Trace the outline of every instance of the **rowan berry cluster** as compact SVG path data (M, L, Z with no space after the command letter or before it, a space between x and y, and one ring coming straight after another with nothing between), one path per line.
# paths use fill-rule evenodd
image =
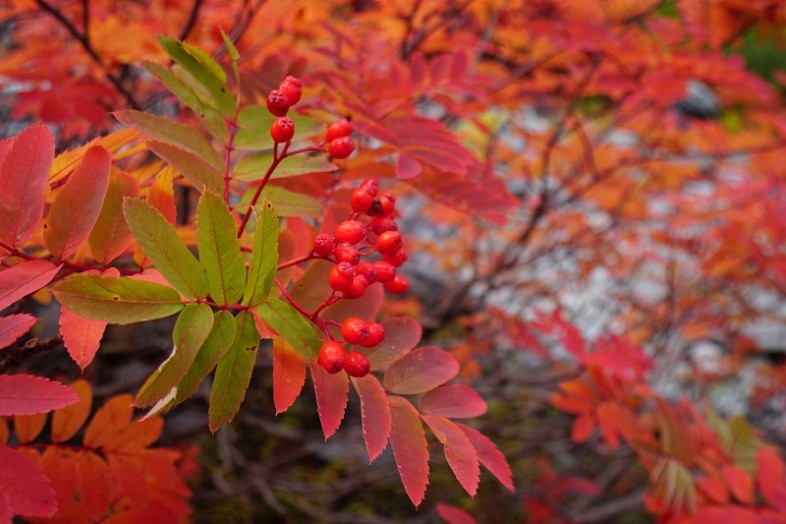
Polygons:
M355 377L362 377L368 374L370 370L370 363L365 355L358 351L352 351L346 352L343 345L333 339L324 343L320 350L317 363L330 373L337 373L343 369L348 375ZM375 347L383 340L385 335L383 326L375 322L370 324L357 317L348 317L341 325L341 335L346 343L369 348Z
M272 90L269 94L266 102L269 112L275 116L279 117L272 125L270 131L271 138L278 143L285 143L291 141L295 132L295 125L292 119L286 116L290 107L294 105L300 100L302 93L302 82L298 78L291 76L287 76L281 83L278 89Z

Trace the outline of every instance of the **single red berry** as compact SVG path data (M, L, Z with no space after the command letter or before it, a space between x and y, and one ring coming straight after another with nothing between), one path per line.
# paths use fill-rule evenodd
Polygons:
M345 341L350 344L360 344L366 340L369 334L368 326L365 321L358 317L349 317L342 322L341 327L341 334Z
M289 142L293 138L295 131L295 125L292 119L288 117L280 117L271 125L270 134L274 142L281 143Z
M269 112L275 116L281 117L286 115L290 106L292 105L289 99L285 93L277 89L272 91L271 91L266 101Z
M339 262L346 262L353 265L357 265L360 261L360 251L348 243L344 242L336 246L335 250L335 254L336 258Z
M354 266L345 262L342 262L331 268L328 277L330 287L335 291L345 291L353 283L355 272Z
M335 244L334 238L325 233L321 233L316 236L313 243L313 249L314 253L322 257L326 257L332 254L334 250Z
M350 135L352 131L352 127L350 122L346 119L343 119L330 125L327 130L326 135L326 141L330 142L338 138L341 138Z
M406 293L408 289L408 282L406 278L399 274L397 274L394 279L384 284L385 288L390 292L397 295L401 295Z
M350 201L353 211L360 213L366 213L371 207L375 199L374 195L360 186L353 191Z
M372 323L368 325L368 335L364 342L363 340L361 343L362 347L371 348L375 347L384 340L385 334L384 328L382 324L376 323Z
M337 138L331 141L328 146L328 151L331 156L336 159L343 159L349 157L356 147L350 136L344 136L346 137Z
M385 283L393 280L396 275L396 267L388 262L384 261L375 261L374 264L376 279L379 282Z
M356 273L365 276L369 283L371 284L377 281L376 268L374 264L369 262L360 262L356 268Z
M402 244L400 231L385 231L379 235L376 245L377 250L384 255L387 254L392 254L396 252Z
M382 259L395 267L399 267L404 264L408 260L408 256L402 245L394 253L390 254L385 254Z
M366 234L366 227L363 223L353 220L346 220L337 225L335 232L335 237L338 242L346 242L350 244L355 244L365 238Z
M340 343L331 340L324 343L321 347L318 356L317 363L327 371L332 374L336 373L342 370L345 364L346 354L344 347Z
M370 371L371 366L366 356L361 353L352 351L354 352L349 352L344 363L344 369L348 375L358 378L366 376Z
M369 283L367 279L364 275L355 275L351 283L344 291L344 298L355 299L360 298L365 292L368 287Z
M382 217L392 215L395 209L395 202L396 200L394 195L388 192L378 195L380 213L379 213Z
M398 226L395 220L392 216L377 216L372 219L370 224L372 229L377 235L381 235L383 233L387 231L398 231Z
M279 91L283 92L287 97L289 99L290 105L294 105L298 103L301 98L302 92L302 81L294 76L287 76L281 83L279 87Z

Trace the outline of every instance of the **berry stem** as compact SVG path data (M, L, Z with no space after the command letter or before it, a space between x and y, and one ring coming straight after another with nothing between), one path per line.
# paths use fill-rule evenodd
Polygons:
M329 335L324 321L320 319L300 305L288 292L277 276L274 280L282 295L282 296L291 306L314 324L320 329Z

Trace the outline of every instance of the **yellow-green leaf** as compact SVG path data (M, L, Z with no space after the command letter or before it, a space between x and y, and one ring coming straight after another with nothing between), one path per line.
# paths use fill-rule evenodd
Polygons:
M262 206L255 209L256 225L255 237L248 278L242 304L254 307L262 303L269 294L272 286L277 269L278 257L278 219L275 210L269 201L265 201Z
M267 301L258 307L258 311L269 328L281 335L297 352L308 358L316 358L321 345L321 341L310 322L300 313L292 307L289 303L270 296Z
M245 263L237 236L237 229L230 210L222 198L210 191L206 191L199 200L196 219L197 237L200 261L206 272L208 288L213 299L217 303L227 305L236 304L242 296L246 284Z

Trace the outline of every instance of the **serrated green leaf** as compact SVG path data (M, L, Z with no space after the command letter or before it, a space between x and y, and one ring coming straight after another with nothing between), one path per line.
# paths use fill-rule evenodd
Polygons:
M261 151L262 150L272 150L274 145L272 138L269 132L271 126L277 117L273 115L267 110L266 106L260 105L254 105L246 108L241 111L238 117L238 121L239 129L236 135L234 143L235 148L241 150Z
M214 369L218 362L227 352L233 344L236 334L236 324L234 316L227 310L216 312L210 333L200 349L190 369L178 386L176 397L168 407L181 402L190 397L197 389L199 385L210 372Z
M284 338L295 350L305 357L313 359L317 357L321 342L311 323L288 303L279 299L271 297L257 309L268 327Z
M237 236L237 228L227 205L221 197L210 191L206 191L199 200L196 219L197 237L200 261L206 272L208 288L213 299L217 303L227 305L236 304L242 296L246 284L245 263Z
M178 312L184 307L178 292L164 285L123 277L104 277L97 275L75 274L57 283L52 290L59 302L66 307L85 318L117 324L125 324L162 318Z
M209 429L214 433L220 426L231 421L238 411L250 382L257 353L260 338L254 322L253 315L247 311L242 311L236 318L236 335L234 343L227 353L222 357L217 366L211 391L208 414L209 418Z
M204 304L192 304L186 306L180 314L173 330L173 350L171 354L148 379L141 388L135 400L136 405L142 407L149 406L164 399L164 404L177 395L178 384L190 369L201 347L210 333L213 322L213 316L211 308Z
M278 220L276 211L268 200L254 210L257 219L254 243L248 278L242 304L248 306L255 307L263 302L269 294L277 271L278 255Z
M156 208L144 201L136 199L126 198L123 205L126 220L138 244L144 252L153 262L155 266L172 286L188 298L205 298L208 292L204 271L199 263L178 236L176 230Z
M149 149L172 166L182 175L191 182L195 189L201 192L206 188L210 190L218 192L223 191L224 183L222 173L211 166L200 157L194 154L167 143L150 140L146 142Z
M324 212L324 207L317 201L309 196L294 192L279 186L274 186L267 184L260 195L262 199L270 200L280 217L308 217L319 218L323 216ZM243 196L240 206L248 206L255 193L257 188L251 187Z
M226 79L222 69L219 74L220 67L205 53L187 44L159 35L158 39L167 54L210 93L219 111L225 116L230 117L234 116L236 106L233 98L226 84Z
M331 172L337 169L334 165L327 161L323 155L307 156L301 154L288 157L279 163L271 178L278 179L305 175L314 173ZM259 180L263 178L273 159L272 153L265 153L244 158L236 165L234 171L234 178L239 180L252 181Z
M192 127L170 120L139 111L129 109L113 112L114 117L123 124L139 131L146 136L156 141L167 143L189 152L197 156L217 171L223 170L224 166L222 158L208 140Z

